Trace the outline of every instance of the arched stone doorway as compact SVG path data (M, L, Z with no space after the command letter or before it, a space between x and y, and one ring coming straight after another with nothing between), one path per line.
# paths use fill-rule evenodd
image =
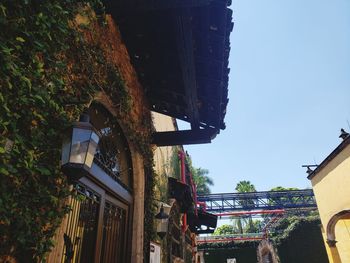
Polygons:
M327 225L327 242L330 247L335 246L336 243L335 228L336 225L339 220L348 219L350 219L350 209L346 209L348 210L344 210L332 216Z
M260 242L260 243L257 250L257 255L258 263L280 263L278 256L275 251L275 249L272 244L272 243L267 240L264 240Z
M329 252L332 259L332 262L337 263L343 262L342 261L342 257L345 257L339 252L346 250L347 247L349 247L350 239L350 233L347 237L343 235L343 236L337 238L336 235L336 228L341 227L342 224L345 225L346 231L339 231L344 233L348 232L349 225L350 224L346 222L349 221L350 217L350 209L346 209L332 216L328 222L326 231L327 239L326 241L329 247ZM337 244L338 240L340 242Z
M140 234L143 230L143 217L133 211L143 211L137 207L135 200L143 202L143 176L142 161L129 143L127 136L111 111L102 103L94 102L89 109L90 121L101 135L100 141L94 158L94 162L87 176L83 177L75 184L76 198L69 198L68 204L71 208L56 235L56 246L47 258L47 262L58 263L106 263L131 262L135 257L134 252L136 247L135 242L141 242ZM141 226L138 228L134 225Z

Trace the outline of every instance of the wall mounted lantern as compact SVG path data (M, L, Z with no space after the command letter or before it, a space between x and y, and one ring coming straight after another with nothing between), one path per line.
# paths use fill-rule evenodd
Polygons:
M98 143L100 138L97 132L94 128L90 123L90 118L87 113L83 113L80 117L79 122L75 122L67 135L63 141L61 161L61 169L68 177L69 181L73 182L78 180L80 178L87 175L90 168L91 168Z
M160 238L163 239L167 232L168 226L168 220L169 216L168 214L164 212L164 208L162 204L159 213L155 215L155 217L157 221L157 233Z

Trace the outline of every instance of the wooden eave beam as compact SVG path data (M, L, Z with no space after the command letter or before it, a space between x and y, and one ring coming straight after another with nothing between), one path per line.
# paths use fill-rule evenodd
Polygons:
M124 6L131 6L141 12L156 10L172 9L185 8L199 7L204 5L208 5L212 0L194 0L176 1L172 0L152 1L133 1L127 0L122 2L126 3Z
M149 93L151 97L155 96L155 101L159 100L166 100L169 98L170 101L177 101L179 100L186 101L185 94L176 92L171 90L168 90L164 88L157 88L152 90ZM151 100L152 102L152 99Z
M180 145L197 144L210 143L216 136L219 130L211 128L206 128L204 129L187 130L177 131L157 132L153 133L152 138L152 144L159 146L169 146Z
M152 111L167 115L168 116L170 116L174 118L188 122L188 118L187 115L184 114L182 110L176 107L173 108L175 109L171 109L169 110L157 105L154 105L151 109Z

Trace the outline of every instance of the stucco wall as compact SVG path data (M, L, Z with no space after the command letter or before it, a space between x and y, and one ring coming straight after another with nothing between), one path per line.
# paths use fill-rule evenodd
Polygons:
M172 157L173 153L175 149L177 148L168 146L163 146L165 147L157 147L154 152L154 158L155 170L158 175L160 175L164 174L169 175L171 172L170 161ZM173 131L177 130L176 124L175 126L174 123L174 119L168 116L154 112L152 112L152 117L154 126L157 132L158 131Z
M312 184L316 199L323 227L326 231L329 220L335 215L341 211L350 209L350 145L348 145L332 160L311 179ZM336 245L342 262L350 262L350 220L341 220L337 222L335 229ZM326 245L328 254L330 258L330 262L340 262L336 260L332 261L331 250L327 244ZM325 240L326 238L326 233L323 233Z
M336 245L338 249L342 262L350 262L350 219L345 219L347 220L339 220L337 224L336 225L335 232L337 242L338 241Z

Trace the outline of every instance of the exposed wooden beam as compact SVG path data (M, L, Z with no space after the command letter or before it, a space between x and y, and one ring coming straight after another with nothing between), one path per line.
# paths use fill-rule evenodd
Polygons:
M190 10L187 8L183 9L180 15L176 17L176 27L177 25L176 39L180 57L180 61L186 96L188 104L188 110L187 115L189 116L189 120L191 124L192 129L199 128L199 116L197 104L197 95L196 74L194 58L193 41L192 28L190 18Z
M172 92L168 92L164 89L162 90L158 89L159 90L156 89L151 91L146 95L149 95L151 97L150 102L156 104L160 104L163 102L173 104L182 108L186 108L187 106L186 102L186 98L183 94Z
M127 0L121 0L117 2L115 4L113 0L111 1L104 1L106 2L114 7L125 8L133 10L137 10L139 12L145 12L155 10L173 9L184 8L200 7L201 6L207 5L213 0L177 0L179 1L173 0L150 1Z
M158 146L169 146L180 145L195 144L210 143L212 139L214 139L218 133L218 129L209 128L204 129L188 130L177 131L159 132L153 133L152 139L152 143Z

